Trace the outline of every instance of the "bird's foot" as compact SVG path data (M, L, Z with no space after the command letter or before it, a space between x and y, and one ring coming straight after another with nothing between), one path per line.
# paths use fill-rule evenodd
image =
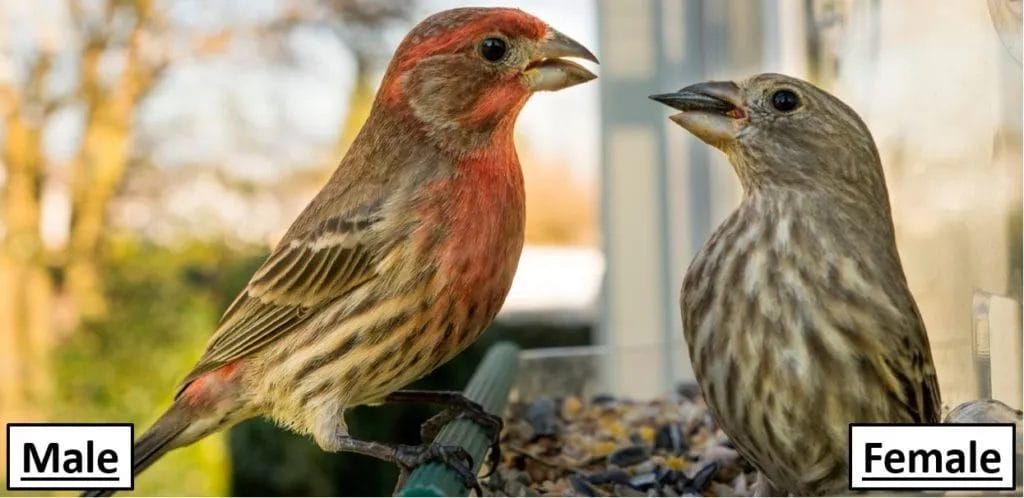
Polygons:
M359 440L347 435L339 435L333 441L330 447L332 451L357 453L393 463L399 467L400 473L395 489L395 495L400 491L412 470L419 466L432 461L438 461L447 465L457 472L467 488L474 489L479 496L483 496L482 491L473 472L473 459L462 447L434 444L428 444L416 446L402 445Z
M426 421L421 427L421 437L424 444L433 441L444 426L455 419L466 419L472 421L483 429L490 441L488 473L484 477L488 476L496 470L501 461L500 437L503 426L502 418L486 411L480 404L465 397L462 393L453 391L433 391L399 390L386 397L384 401L396 403L421 402L442 405L447 405L446 409Z
M395 463L400 466L402 472L395 490L400 489L408 475L413 469L427 463L435 461L443 463L455 471L463 482L466 487L475 490L478 496L483 496L483 492L473 471L473 460L466 450L457 446L449 446L431 443L417 446L401 445L395 446L394 459Z
M472 421L484 430L490 442L490 448L488 456L488 469L486 477L493 473L501 462L501 453L500 440L503 427L503 420L499 417L484 411L481 406L473 402L473 406L448 408L427 420L421 427L421 437L424 442L433 441L442 428L450 422L457 419L466 419Z

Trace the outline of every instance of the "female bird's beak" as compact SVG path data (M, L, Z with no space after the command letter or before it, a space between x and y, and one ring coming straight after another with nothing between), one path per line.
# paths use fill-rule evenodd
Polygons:
M546 37L539 42L533 59L527 66L523 73L530 91L556 91L595 79L597 76L575 62L561 58L566 57L581 58L595 63L599 63L595 55L584 46L565 35L549 27Z
M682 111L669 118L708 144L720 148L731 142L747 119L747 114L744 108L740 89L734 82L707 82L689 86L674 93L651 95L651 99Z

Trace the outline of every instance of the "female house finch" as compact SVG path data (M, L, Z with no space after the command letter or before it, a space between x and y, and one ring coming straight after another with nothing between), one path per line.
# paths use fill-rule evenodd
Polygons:
M776 74L763 74L741 82L709 82L651 98L682 111L670 118L708 144L725 151L744 189L740 207L719 227L693 261L684 279L681 301L684 330L694 370L713 415L738 449L774 486L791 493L815 495L844 493L847 489L847 424L854 422L938 423L940 399L926 331L900 265L882 166L870 132L854 111L834 97L807 82Z
M563 89L597 77L563 56L597 60L585 47L530 15L515 9L466 8L439 12L417 25L399 46L387 70L366 123L329 181L301 214L223 316L202 357L183 381L172 405L135 444L133 469L137 474L169 450L189 444L247 418L263 415L292 430L311 435L324 450L355 452L391 461L406 469L435 458L458 464L467 456L456 448L433 446L413 447L361 441L349 436L344 419L346 408L388 400L389 394L432 371L471 344L496 315L510 287L524 240L524 184L512 136L517 114L534 91ZM395 396L395 402L428 397L414 393ZM473 478L463 463L463 477Z

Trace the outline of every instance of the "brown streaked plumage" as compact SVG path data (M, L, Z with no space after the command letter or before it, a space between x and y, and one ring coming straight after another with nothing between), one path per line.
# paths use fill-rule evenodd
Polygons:
M853 110L831 95L804 81L777 74L762 74L739 83L713 81L652 98L682 111L671 119L728 155L744 189L741 204L717 229L689 267L682 287L681 306L684 330L695 372L714 417L739 450L777 490L803 495L830 495L847 493L847 429L850 422L938 423L940 398L927 336L899 260L882 166L870 132Z
M329 181L291 226L279 244L223 316L202 357L183 382L171 408L136 442L136 474L164 453L250 417L264 415L300 433L309 434L327 451L353 451L390 460L406 467L423 458L451 457L451 451L394 446L356 440L348 435L343 412L354 406L383 401L390 393L423 376L471 344L496 315L510 287L523 243L524 217L523 181L512 137L516 116L533 91L561 89L594 79L595 75L563 57L597 58L579 44L530 15L515 9L465 8L438 13L418 24L398 47L366 123Z

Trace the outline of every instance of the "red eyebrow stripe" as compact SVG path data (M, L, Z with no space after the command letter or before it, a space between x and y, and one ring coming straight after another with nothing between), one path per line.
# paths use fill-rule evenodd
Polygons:
M523 37L538 40L546 36L548 27L542 21L517 10L502 10L497 12L493 12L482 18L436 36L429 38L411 47L415 35L406 40L396 55L401 61L398 68L402 70L407 69L410 64L427 57L441 53L454 53L469 44L475 43L477 38L489 32L500 32L511 37Z
M435 26L420 26L414 29L400 45L395 53L391 69L386 77L383 92L389 101L395 101L399 96L399 77L421 60L442 53L455 53L476 42L478 37L491 32L500 32L512 38L522 37L539 40L547 35L548 27L544 22L517 9L493 9L475 20L467 22L460 26L433 36L425 35L424 31L429 32Z

